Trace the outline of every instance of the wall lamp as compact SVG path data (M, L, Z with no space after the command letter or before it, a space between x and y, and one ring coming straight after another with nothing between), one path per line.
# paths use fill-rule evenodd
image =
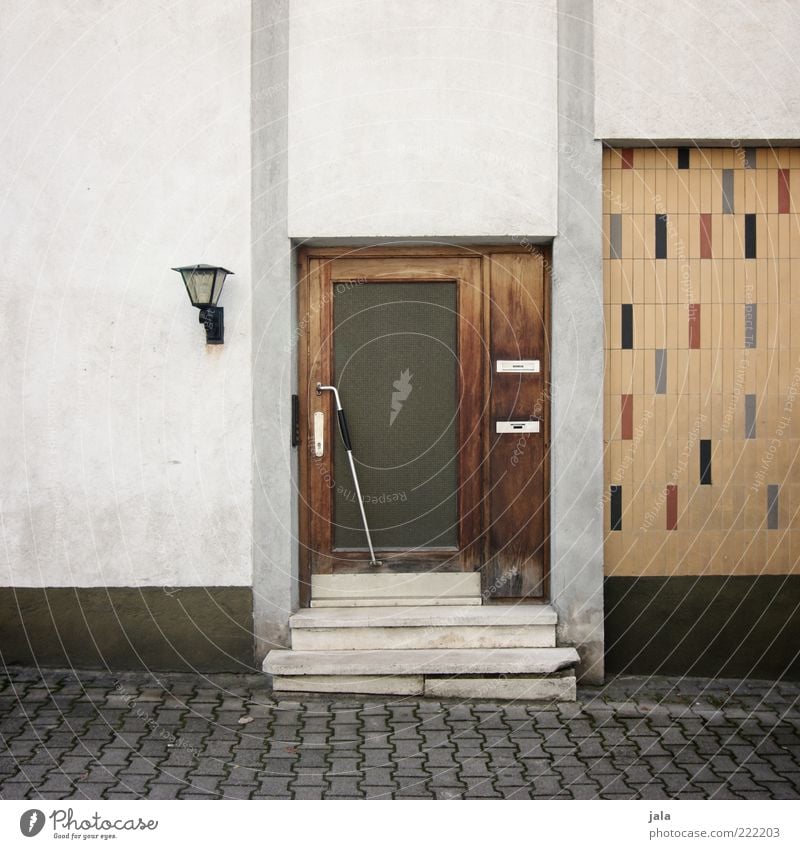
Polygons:
M224 308L216 306L226 278L234 273L221 267L204 264L190 265L171 269L181 274L192 305L200 310L199 321L205 327L207 344L224 344Z

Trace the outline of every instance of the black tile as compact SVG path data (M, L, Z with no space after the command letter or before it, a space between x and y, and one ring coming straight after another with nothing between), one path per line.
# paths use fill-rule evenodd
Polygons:
M610 531L622 531L622 487L619 485L612 485L610 488Z
M710 439L700 439L700 485L712 485L712 474L711 459L712 455Z
M655 259L667 259L667 215L661 214L655 216Z
M745 258L756 258L756 214L745 214Z
M633 349L633 304L621 304L621 345L622 349Z

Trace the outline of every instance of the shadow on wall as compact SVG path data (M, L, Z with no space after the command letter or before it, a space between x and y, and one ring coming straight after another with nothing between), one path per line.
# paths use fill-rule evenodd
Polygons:
M127 670L226 672L261 672L255 665L252 617L252 589L243 587L131 588L1 588L0 593L0 659L6 664Z
M605 580L606 669L610 673L682 675L689 676L800 680L800 576L763 575L757 576L610 577Z

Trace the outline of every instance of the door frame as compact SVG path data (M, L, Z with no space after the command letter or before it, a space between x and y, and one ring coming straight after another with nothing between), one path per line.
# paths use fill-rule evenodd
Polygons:
M482 343L488 348L491 334L490 313L491 254L534 254L540 256L544 264L543 310L546 337L549 341L550 322L549 247L521 245L461 247L408 245L400 244L385 246L349 247L303 247L298 250L298 318L294 335L298 350L298 415L300 439L298 448L299 554L300 605L306 608L310 604L312 568L312 542L315 533L326 533L319 515L315 519L308 495L314 481L310 450L312 409L310 401L317 378L312 376L313 359L308 344L312 330L324 341L319 355L328 369L332 363L328 343L332 333L330 322L331 304L316 302L312 280L319 275L330 281L330 265L354 260L353 269L370 267L364 260L377 259L384 270L393 259L405 264L420 259L419 276L402 275L405 280L432 281L431 273L423 268L426 262L437 261L441 268L460 269L458 276L467 268L463 260L478 261L475 313L479 318ZM482 356L480 385L468 387L472 401L484 414L476 435L465 441L466 418L459 415L459 452L468 451L470 456L459 461L459 536L465 533L472 542L457 561L439 565L438 571L479 570L488 560L489 499L485 493L490 481L488 457L491 450L490 401L492 357ZM545 500L542 506L546 531L545 596L549 595L550 483L549 465L550 421L550 400L548 391L544 415L545 465ZM470 484L472 503L479 505L465 525L462 513L461 470L471 462L475 462ZM440 554L452 559L455 550L428 550L419 554L418 560L431 561L431 555ZM333 415L326 416L327 446L337 437ZM467 286L459 286L459 346L463 339L461 293ZM366 572L361 567L349 570L339 562L334 570L338 573L351 571ZM549 379L549 343L547 354L543 354ZM434 279L457 279L453 274ZM402 571L396 566L384 571ZM332 450L325 453L332 460ZM380 571L371 567L371 574Z

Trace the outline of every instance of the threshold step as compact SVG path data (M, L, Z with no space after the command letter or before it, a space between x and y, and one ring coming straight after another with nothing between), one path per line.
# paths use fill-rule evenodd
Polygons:
M567 669L578 663L579 657L575 648L502 648L498 649L459 648L455 649L407 649L397 650L313 651L276 650L269 652L264 661L264 671L274 676L327 675L357 676L521 674L526 675L545 675Z
M314 574L311 580L311 608L416 605L442 606L451 605L481 605L480 573L476 572L453 572L449 573L425 571L424 572L390 573Z

